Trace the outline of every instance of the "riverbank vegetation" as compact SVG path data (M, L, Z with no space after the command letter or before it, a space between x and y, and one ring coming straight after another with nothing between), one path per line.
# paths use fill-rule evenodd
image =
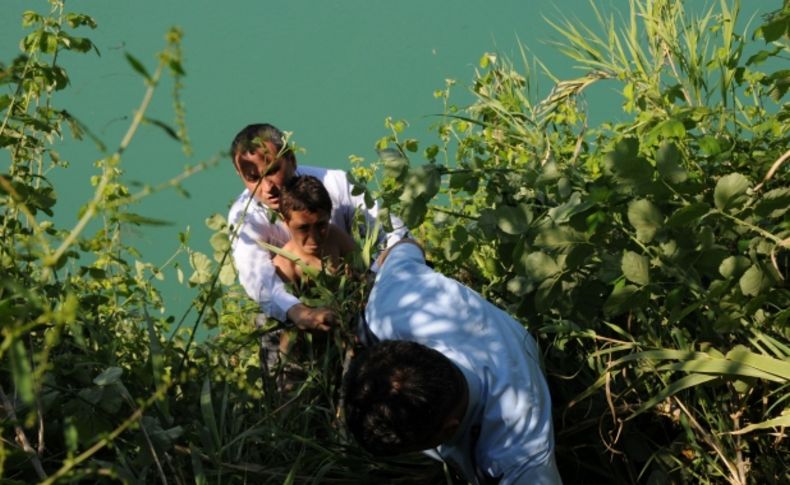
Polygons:
M378 141L379 161L353 159L355 183L412 227L436 268L472 287L522 321L538 337L553 396L558 459L565 483L781 483L790 480L786 428L790 423L790 320L789 115L790 2L738 32L738 2L721 1L698 15L684 11L681 1L634 0L623 18L599 15L595 24L557 20L558 48L583 69L580 77L560 80L526 53L518 62L486 53L470 86L474 103L456 106L453 80L434 94L444 109L431 135L412 134L406 121L387 120L388 134ZM333 339L306 341L300 365L263 371L258 352L258 339L277 324L253 325L255 306L237 285L228 250L235 231L221 216L208 216L213 255L195 251L183 233L177 253L164 265L149 264L124 240L124 227L159 222L134 212L136 202L156 191L178 188L183 179L217 163L211 159L156 187L131 188L123 183L123 157L140 124L156 126L190 149L179 90L184 80L179 30L172 30L153 70L129 53L129 67L142 79L141 101L121 143L106 149L89 128L57 105L55 93L68 87L68 65L61 65L62 51L91 55L91 16L67 12L63 1L52 0L50 12L26 13L22 55L0 66L0 143L11 163L0 171L0 244L1 404L0 476L8 483L91 481L141 483L445 483L451 478L442 467L418 455L383 461L368 456L346 437L337 412L338 378L366 281L321 275L309 301L334 306L346 322ZM53 186L51 172L68 168L56 150L64 136L99 144L105 156L95 162L94 188L73 227L61 228L53 219L59 187ZM194 304L186 315L174 315L153 282L172 277L195 290ZM618 93L622 116L596 123L586 98L602 86ZM146 118L147 103L166 76L174 87L172 123ZM554 86L548 94L539 92L536 81L547 74ZM193 339L198 327L214 328L213 336L200 342Z

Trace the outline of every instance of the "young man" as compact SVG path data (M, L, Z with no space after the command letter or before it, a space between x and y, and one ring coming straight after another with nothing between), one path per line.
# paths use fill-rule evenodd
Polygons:
M325 308L310 308L300 303L298 299L289 293L276 273L269 252L257 243L263 241L281 248L291 238L283 222L277 220L281 191L284 183L296 175L309 174L321 180L330 195L333 205L330 221L348 233L352 230L355 211L360 210L370 228L375 224L377 208L366 209L363 196L352 195L352 188L343 171L311 167L298 167L295 155L284 143L284 134L271 124L253 124L242 129L233 140L230 150L233 165L246 188L230 208L228 220L235 227L240 227L237 239L233 242L232 253L241 284L249 296L259 303L263 313L283 322L290 320L300 329L328 330L334 319L332 312ZM407 231L400 221L393 220L394 231L386 235L387 246L406 236Z
M536 343L519 323L469 288L430 269L419 246L405 241L390 249L379 271L365 311L367 339L380 340L352 362L344 380L344 408L349 428L361 445L375 454L386 455L430 449L468 480L476 484L498 479L500 484L554 484L562 483L554 460L554 444L549 390L540 368Z
M280 212L291 235L290 241L281 248L299 258L304 265L320 270L327 265L330 272L338 268L344 256L353 251L355 243L351 237L337 226L329 222L332 208L332 201L324 186L317 178L307 175L294 177L284 185L280 199ZM272 260L282 281L297 282L304 280L302 266L282 255L276 255Z

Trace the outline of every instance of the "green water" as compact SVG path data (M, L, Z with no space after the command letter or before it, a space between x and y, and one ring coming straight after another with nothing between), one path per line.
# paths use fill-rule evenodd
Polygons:
M127 180L154 185L180 173L186 165L206 160L226 149L233 135L247 123L267 121L294 133L294 141L308 152L299 156L299 163L348 169L349 154L375 159L374 142L385 134L384 117L408 120L412 125L406 135L426 141L431 117L442 109L432 92L443 87L447 77L458 80L455 101L462 104L470 99L464 92L484 51L519 58L518 39L560 77L575 76L574 67L549 44L559 37L543 18L558 19L564 14L591 24L593 18L589 2L578 0L415 1L343 0L274 2L258 0L220 2L203 0L131 1L84 0L67 2L67 10L90 14L98 23L97 31L82 31L95 42L102 56L67 54L59 58L70 74L71 86L56 98L56 104L83 120L112 151L117 146L144 91L143 82L123 58L128 51L153 70L166 30L174 24L184 30L185 84L183 95L194 154L185 158L178 144L154 126L144 126L122 160ZM185 198L171 191L150 196L134 210L149 217L171 221L172 226L129 230L126 241L140 248L146 261L161 263L178 247L177 233L191 227L191 246L209 253L208 232L203 221L214 212L224 213L242 188L227 159L216 168L197 175L183 185L192 196ZM97 172L91 163L104 155L91 144L66 142L59 150L72 168L51 174L58 190L57 222L67 228L76 222L78 208L93 195L88 178ZM21 36L20 15L25 10L47 11L48 3L42 0L5 0L0 21L0 60L7 64L16 54ZM588 100L595 119L612 119L622 112L612 87L600 87ZM171 270L162 286L170 313L179 314L188 304L193 293L177 284ZM158 91L147 115L169 122L173 119L169 85L166 81ZM745 22L755 12L764 12L781 6L778 0L751 0L743 4ZM616 15L627 10L627 1L596 2ZM7 170L8 154L1 152L0 171ZM687 2L700 10L708 2Z

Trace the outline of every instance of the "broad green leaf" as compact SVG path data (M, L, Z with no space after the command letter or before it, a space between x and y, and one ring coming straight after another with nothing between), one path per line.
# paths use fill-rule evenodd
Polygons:
M647 160L638 156L638 150L639 146L638 141L632 138L628 138L620 141L615 147L613 151L608 154L606 159L609 170L631 190L635 190L651 181L654 169Z
M194 271L188 281L193 284L204 284L211 281L212 271L212 264L210 259L204 254L195 250L190 256L190 263Z
M743 175L739 173L733 173L720 178L717 183L714 192L714 201L716 208L722 211L729 211L739 208L745 200L747 191L750 186L749 180Z
M682 183L687 180L688 176L687 172L683 168L681 164L681 154L674 142L664 142L656 153L656 161L659 174L665 179L674 184Z
M709 212L710 208L708 204L699 202L701 203L694 203L690 205L684 206L674 212L667 221L667 226L678 228L685 228L690 225L694 225L697 220Z
M32 372L27 350L23 338L15 338L11 344L9 350L9 355L11 367L11 373L15 389L21 400L27 405L31 405L34 400L34 385Z
M739 281L740 288L743 294L749 296L756 296L771 285L769 277L762 270L758 265L754 264L742 275Z
M638 287L631 285L626 285L624 286L616 286L615 288L604 303L603 308L604 313L609 316L615 316L624 313L633 307L637 302L635 301L639 291Z
M575 230L567 225L557 226L551 226L543 225L538 228L538 232L535 240L535 244L542 247L561 249L580 244L587 243L587 239L584 233Z
M219 274L219 279L220 283L226 286L230 286L234 284L236 280L237 274L235 268L232 263L228 260L222 267Z
M404 177L408 170L409 166L408 160L399 150L391 148L386 148L378 150L379 157L383 164L385 177L391 177L400 180Z
M524 274L535 281L542 281L551 276L559 272L560 268L552 257L541 251L529 253L523 252L520 260L521 268Z
M530 223L531 215L525 207L516 207L504 205L497 207L494 211L494 215L496 223L500 230L507 234L514 235L523 234L527 229Z
M629 204L627 216L630 223L637 230L637 238L643 242L650 242L663 224L663 216L657 206L648 200L644 199L640 199Z
M623 255L621 266L625 277L630 281L643 286L650 283L649 270L649 262L648 258L632 251L625 251Z
M755 213L762 217L777 218L782 217L790 208L790 187L782 187L767 192L761 196L759 201L755 207Z
M120 378L123 373L123 369L118 367L109 367L100 374L95 378L94 377L93 383L99 386L106 386L120 382Z
M225 217L220 214L216 213L211 216L205 220L205 223L208 228L214 231L219 231L225 228L227 224Z
M551 219L557 224L562 224L567 222L574 215L583 212L593 206L595 204L590 200L581 201L582 195L578 192L573 192L567 201L553 208L549 209L548 214Z
M223 253L229 249L231 245L229 240L227 234L220 232L215 232L211 237L209 241L211 246L216 252Z
M719 271L722 276L727 279L735 278L739 278L743 273L750 266L751 262L748 258L741 256L729 256L723 260L719 267Z

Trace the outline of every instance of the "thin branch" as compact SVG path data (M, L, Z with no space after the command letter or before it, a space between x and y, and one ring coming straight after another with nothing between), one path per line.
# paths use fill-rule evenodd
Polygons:
M759 191L767 181L771 179L778 170L781 165L790 157L790 149L783 154L775 161L762 181L754 188L754 192Z
M2 386L0 386L0 399L2 400L4 409L8 415L13 421L17 439L23 450L30 455L31 461L38 477L43 480L47 479L47 475L35 450L30 444L23 428L18 423L18 419L13 405L3 390Z

